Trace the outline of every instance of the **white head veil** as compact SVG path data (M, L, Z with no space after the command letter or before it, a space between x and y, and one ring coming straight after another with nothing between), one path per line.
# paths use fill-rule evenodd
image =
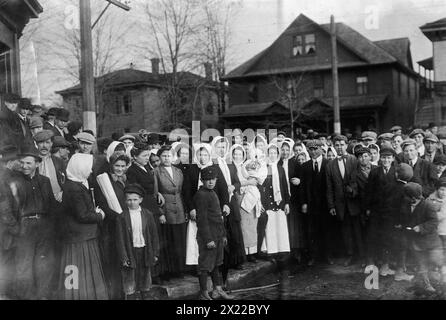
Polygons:
M87 180L92 172L93 162L93 155L87 154L75 153L71 158L68 163L66 173L67 171L67 178L72 181L81 183L89 189L88 181Z

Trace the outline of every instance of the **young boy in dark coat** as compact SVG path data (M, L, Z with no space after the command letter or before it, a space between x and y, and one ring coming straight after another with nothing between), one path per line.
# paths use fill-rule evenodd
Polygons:
M201 179L203 184L194 196L194 202L196 207L197 225L197 240L199 249L198 268L200 287L201 292L199 298L201 300L211 300L221 298L228 300L234 299L222 289L222 280L219 268L223 263L224 253L224 248L227 244L226 231L218 197L214 190L216 184L218 172L215 167L211 166L201 170ZM209 295L207 289L207 280L210 273L214 289L212 293L212 299Z
M434 202L424 199L422 195L422 188L420 184L409 182L404 187L404 193L407 199L404 205L404 212L406 216L406 221L403 227L407 230L411 231L409 235L409 241L414 252L418 265L418 272L422 288L428 292L433 292L437 291L432 286L430 282L428 273L431 266L441 267L443 287L446 279L445 274L445 268L443 265L443 255L441 241L437 231L438 221L437 212L439 208Z
M144 300L150 298L148 292L151 288L152 283L151 274L151 270L157 261L159 254L159 241L157 229L153 215L150 211L140 206L143 201L145 193L144 189L138 184L132 184L127 186L124 190L126 197L127 208L124 208L122 215L118 217L116 225L117 245L118 253L121 264L121 275L124 293L128 297L136 298L136 293L140 292Z

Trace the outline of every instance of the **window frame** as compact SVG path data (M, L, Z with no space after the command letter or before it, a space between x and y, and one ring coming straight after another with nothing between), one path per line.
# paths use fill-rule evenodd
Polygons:
M293 58L304 57L308 57L315 56L317 52L317 47L316 45L317 41L316 37L316 33L300 33L292 36L291 57ZM302 50L302 54L298 55L293 53L296 46L297 47L300 46ZM314 48L314 52L310 53L307 53L306 50L307 46L309 45L312 44ZM307 42L307 36L311 36L311 34L314 38L314 41L310 42ZM299 36L301 39L301 43L302 44L298 45L296 40Z
M359 95L365 95L369 94L369 79L368 74L358 74L356 77L356 94ZM358 81L362 78L363 78L367 81Z

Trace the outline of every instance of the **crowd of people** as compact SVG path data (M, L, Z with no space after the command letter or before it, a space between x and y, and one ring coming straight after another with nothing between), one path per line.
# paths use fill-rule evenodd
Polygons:
M413 281L415 271L420 285L429 292L436 291L429 279L429 269L438 267L446 284L446 153L435 132L418 128L406 133L398 125L379 135L373 131L365 131L358 137L317 133L310 131L294 140L282 132L270 139L260 134L248 140L239 129L230 136L220 136L192 145L180 142L162 142L157 134L117 135L98 139L79 122L69 121L70 113L61 108L52 108L45 113L25 99L9 94L4 96L0 114L0 295L20 299L152 299L151 286L189 274L196 276L200 285L199 299L234 299L224 289L229 269L243 269L246 263L256 263L258 259L274 260L283 281L287 280L292 263L310 266L321 263L333 264L340 259L346 268L356 262L365 268L371 265L378 266L380 276L393 276L395 281ZM207 285L209 275L215 289L209 294Z

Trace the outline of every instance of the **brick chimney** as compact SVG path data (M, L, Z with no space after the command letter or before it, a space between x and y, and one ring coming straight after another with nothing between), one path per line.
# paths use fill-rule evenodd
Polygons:
M207 62L205 63L204 64L205 74L205 78L210 81L213 81L213 78L212 67L211 63Z
M151 61L152 69L152 73L155 75L159 75L159 67L160 59L158 58L152 58Z

